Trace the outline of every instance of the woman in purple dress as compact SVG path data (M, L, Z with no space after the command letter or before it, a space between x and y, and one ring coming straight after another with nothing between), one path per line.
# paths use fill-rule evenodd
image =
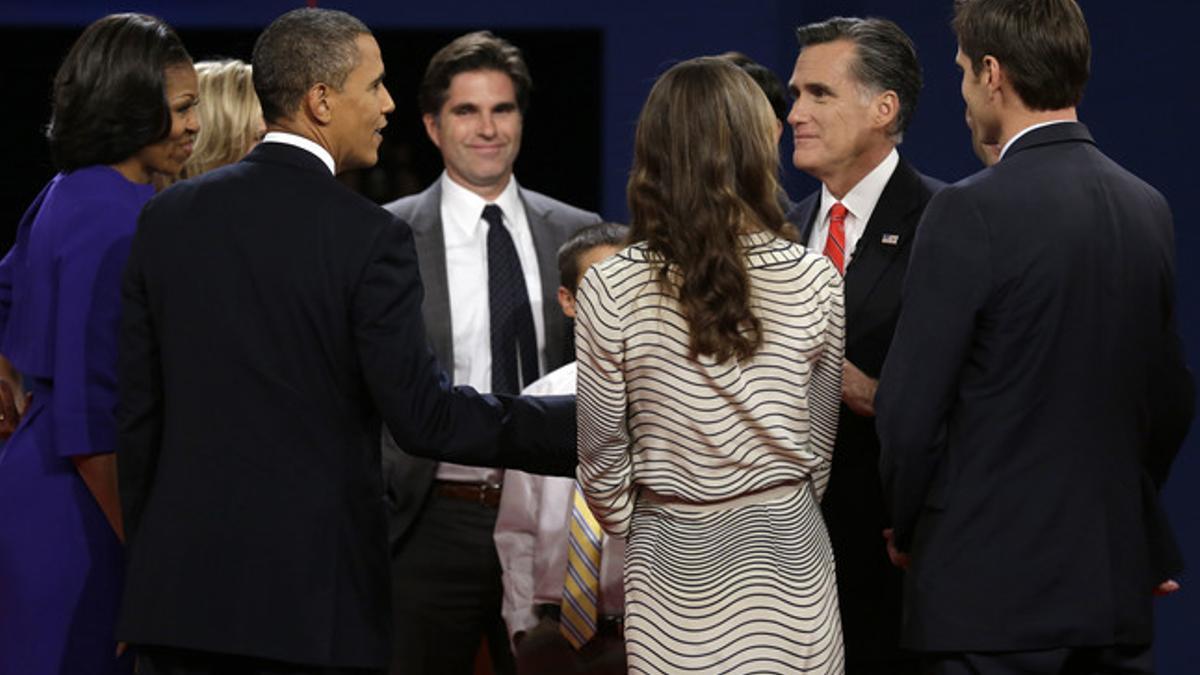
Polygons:
M55 77L52 117L47 134L54 163L60 171L31 204L19 226L16 243L0 264L0 351L22 374L33 399L17 429L0 452L0 675L88 675L130 672L130 658L118 658L113 632L123 572L122 532L115 472L117 339L120 310L120 279L141 206L152 196L155 174L177 174L190 153L198 129L196 76L189 55L171 28L152 16L125 14L104 17L87 28L71 49Z

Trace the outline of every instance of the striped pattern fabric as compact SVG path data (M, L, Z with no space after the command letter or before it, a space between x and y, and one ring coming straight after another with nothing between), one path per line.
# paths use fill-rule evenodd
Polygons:
M718 363L707 357L688 360L688 330L677 301L656 282L661 260L640 243L591 268L577 294L579 481L592 511L608 533L628 537L625 570L626 602L625 633L630 673L842 673L843 657L832 552L818 505L828 478L839 409L844 331L842 279L827 259L768 233L740 236L752 284L750 305L762 324L763 346L749 360Z
M572 506L568 529L567 569L561 603L560 630L566 639L575 649L579 649L595 635L598 620L599 581L602 538L603 534L599 524L591 513L577 484L572 495Z

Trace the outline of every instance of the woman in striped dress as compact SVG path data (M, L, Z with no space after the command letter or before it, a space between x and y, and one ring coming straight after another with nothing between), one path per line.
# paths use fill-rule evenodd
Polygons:
M818 504L828 477L838 414L844 327L841 279L830 263L795 243L778 203L776 131L770 105L748 75L723 60L702 57L673 66L655 85L639 119L628 196L632 220L630 247L592 268L582 281L577 298L579 479L590 507L607 532L627 538L625 640L631 673L842 673L843 658L833 556Z

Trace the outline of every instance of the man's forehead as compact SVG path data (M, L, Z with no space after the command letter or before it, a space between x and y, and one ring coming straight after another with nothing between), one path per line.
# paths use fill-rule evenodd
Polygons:
M835 41L816 44L803 47L797 57L795 72L803 70L813 70L845 72L855 56L856 46L851 40L840 39Z
M358 71L359 75L365 77L369 80L373 80L383 75L384 69L380 47L372 35L364 33L359 35L356 39L356 45L358 49L358 56L354 70Z
M502 79L504 81L515 90L515 84L511 76L507 73L501 70L493 68L475 68L461 71L454 74L451 79L451 88L456 81L472 80L483 77Z
M516 103L516 86L511 76L502 71L488 68L466 70L455 74L451 79L447 94L447 103L452 99L478 99L486 97L490 99L498 99L503 103Z

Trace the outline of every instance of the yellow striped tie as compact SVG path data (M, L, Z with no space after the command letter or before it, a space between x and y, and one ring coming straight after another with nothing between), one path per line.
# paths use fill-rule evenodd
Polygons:
M600 561L601 553L602 531L586 503L577 483L573 491L571 515L568 530L567 568L561 604L560 631L575 649L579 649L595 635L597 629Z

